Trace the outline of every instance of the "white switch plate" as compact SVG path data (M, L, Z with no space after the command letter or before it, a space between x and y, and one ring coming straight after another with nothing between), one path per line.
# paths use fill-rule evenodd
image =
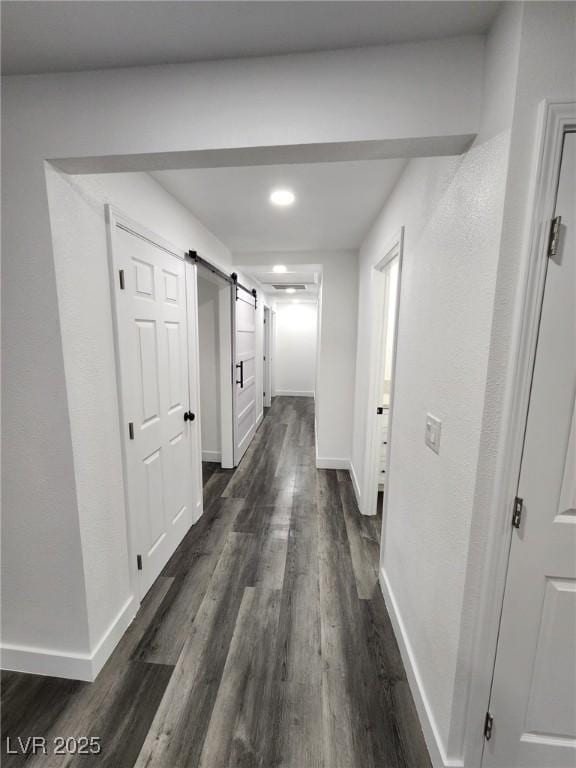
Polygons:
M442 423L439 419L428 413L426 416L425 435L425 444L438 455L440 451L440 445L441 429Z

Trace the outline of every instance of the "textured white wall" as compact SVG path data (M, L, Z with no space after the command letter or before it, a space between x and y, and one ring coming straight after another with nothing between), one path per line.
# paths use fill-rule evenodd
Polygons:
M276 306L276 337L274 365L276 394L281 395L295 394L312 396L314 394L317 338L317 305L313 303L301 303L295 304L278 302Z
M549 3L505 4L488 38L480 135L466 156L411 161L360 252L359 315L353 465L359 479L363 478L366 382L368 367L368 341L373 323L369 303L370 271L402 224L405 228L405 259L402 279L395 405L392 441L388 515L383 536L382 568L402 622L425 708L425 730L434 762L459 761L463 758L466 721L473 674L472 654L478 633L479 583L486 564L486 534L491 516L503 513L493 507L506 380L515 363L509 354L526 251L523 242L538 103L544 98L574 99L573 37L575 4ZM443 420L441 449L439 457L424 446L424 417L429 410Z
M61 297L69 299L62 304L60 318L76 482L76 491L81 533L83 566L78 569L70 568L69 578L85 579L90 638L89 649L93 650L131 595L129 571L115 358L104 205L98 188L85 181L80 185L48 168L47 178L56 272ZM58 609L50 595L52 588L49 579L42 588L44 599L43 612L48 622ZM61 615L60 635L66 635L69 619ZM4 610L15 613L17 608L8 600Z
M221 265L231 261L227 249L146 173L75 177L65 176L48 167L47 174L55 268L59 287L60 321L67 397L75 476L73 486L81 544L66 545L73 529L61 533L59 525L67 507L48 519L45 540L38 542L32 533L20 546L40 547L41 568L18 568L12 560L20 557L14 538L4 552L4 562L8 575L3 582L3 643L51 651L92 652L131 596L129 576L111 309L104 204L108 201L182 249L196 248ZM62 599L73 588L79 591L74 604ZM26 600L26 611L21 600L24 594L37 595L37 600ZM65 556L61 559L50 555L54 547ZM53 535L61 536L61 546L51 540Z
M198 286L198 312L199 334L200 374L200 405L202 446L204 460L219 461L221 449L220 418L220 356L219 333L219 286L209 280L202 278L199 271ZM208 452L215 455L207 456Z
M508 465L504 463L507 408L512 396L511 382L516 370L516 347L519 331L518 319L523 305L525 281L529 264L532 186L536 159L538 114L544 100L576 102L576 71L574 49L574 31L576 27L576 2L527 2L515 11L520 20L515 31L511 20L502 34L516 53L516 75L513 92L512 127L505 198L486 385L483 425L470 534L466 592L472 598L465 602L461 627L461 647L456 678L462 691L470 681L470 650L486 628L486 616L478 610L477 594L484 574L500 567L487 542L487 534L493 527L504 537L509 529L509 506L516 478L507 474ZM470 739L478 755L482 748L482 735L471 727ZM453 709L463 718L466 714L462 696ZM488 613L494 610L494 595L491 591L485 598ZM469 716L478 720L484 715L479 703ZM478 685L487 696L486 685L481 681ZM503 53L502 60L510 60L510 53ZM502 27L506 26L506 14L502 13ZM506 501L502 499L502 486L506 491ZM488 125L482 125L483 132L488 131Z
M177 152L222 148L288 145L341 141L446 139L435 146L448 145L448 137L474 135L478 128L482 81L483 37L473 36L369 48L179 65L5 78L6 128L15 127L24 119L26 131L20 133L20 141L36 151L45 146L42 158L89 158ZM26 122L26 115L40 108L44 119L35 125ZM113 159L106 170L128 170ZM170 168L184 167L181 158L172 158ZM148 165L129 170L154 170Z
M383 254L379 248L401 225L405 225L405 247L401 290L388 505L382 559L382 566L396 600L440 735L448 751L470 528L482 421L508 143L505 135L473 148L463 159L412 161L362 255L363 279ZM423 444L426 412L431 412L443 421L440 456L432 452ZM426 197L424 210L417 211L419 193ZM365 403L360 394L359 413Z
M413 666L420 678L421 694L428 704L428 717L441 759L461 756L466 681L459 690L456 680L461 651L461 628L468 561L471 522L484 413L484 403L510 136L509 132L518 46L513 46L519 20L503 33L497 24L488 48L483 133L464 157L413 160L409 164L360 251L360 286L353 467L358 480L363 483L369 343L370 333L376 319L370 315L370 272L402 225L405 229L387 515L383 535L382 568L403 624ZM431 412L443 421L440 456L435 454L423 444L426 412Z

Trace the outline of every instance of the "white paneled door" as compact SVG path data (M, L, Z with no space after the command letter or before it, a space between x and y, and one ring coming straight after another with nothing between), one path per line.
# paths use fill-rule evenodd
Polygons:
M513 535L489 712L494 718L492 736L485 744L483 766L493 768L571 768L576 765L576 421L575 408L576 386L576 133L566 133L555 215L562 217L557 255L550 258L548 263L518 494L523 500L523 512L520 526Z
M235 293L233 314L234 322L234 363L235 377L234 400L234 462L237 467L248 447L255 433L256 427L256 300L254 296L240 288L235 288Z
M143 597L199 513L198 424L191 402L197 382L190 380L195 349L195 312L187 295L186 270L194 270L179 255L131 230L112 217L110 230L116 316L117 355L120 378L120 398L131 545L137 565L139 594Z

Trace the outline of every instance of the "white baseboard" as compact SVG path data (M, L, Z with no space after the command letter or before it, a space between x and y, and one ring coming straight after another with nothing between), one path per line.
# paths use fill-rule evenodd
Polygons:
M349 470L356 499L360 511L362 507L361 502L361 492L356 473L352 461L349 461Z
M100 641L91 655L92 665L92 680L95 680L98 674L122 637L137 613L139 606L138 602L134 596L130 596L103 637Z
M23 646L3 645L0 652L1 668L4 670L55 677L66 678L91 682L93 680L92 661L88 655L70 653L66 654L61 654L51 650L30 648Z
M348 470L350 466L350 460L346 458L334 458L322 457L316 456L316 467L319 469L341 469Z
M275 394L277 396L303 397L314 397L314 391L299 391L281 390L277 390Z
M399 647L411 692L413 697L432 764L434 768L463 768L464 764L463 759L448 758L438 730L432 710L426 694L414 655L412 647L394 595L384 570L382 567L379 573L379 582Z
M136 614L138 607L136 599L132 595L122 608L94 650L91 654L63 653L47 649L10 645L3 645L0 650L1 668L5 670L93 682L97 676Z
M202 450L202 462L214 462L221 463L221 452L219 451Z

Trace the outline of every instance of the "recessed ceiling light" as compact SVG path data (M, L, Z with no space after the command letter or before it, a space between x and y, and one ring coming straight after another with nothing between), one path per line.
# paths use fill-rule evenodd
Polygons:
M291 293L295 293L296 289L294 288L287 288L286 291L286 293L293 294Z
M273 267L273 272L276 273L286 273L288 268L284 265L276 265L274 266Z
M295 200L295 195L291 190L287 189L276 189L271 192L270 197L270 202L277 206L284 207L289 206L293 204Z
M295 304L299 304L300 302L300 300L298 299L292 299L292 303Z

